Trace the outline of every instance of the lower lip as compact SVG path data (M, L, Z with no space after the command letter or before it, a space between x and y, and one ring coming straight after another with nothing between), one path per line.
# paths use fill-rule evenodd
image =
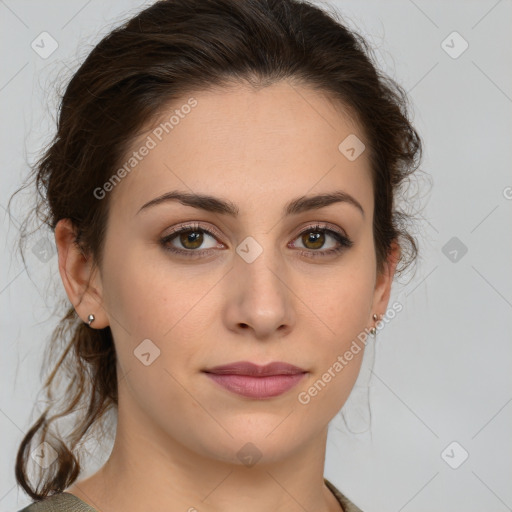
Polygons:
M207 376L226 389L232 392L249 398L262 399L269 398L280 395L294 387L307 373L292 374L290 375L277 375L261 377L248 376L244 375L222 374L205 373Z

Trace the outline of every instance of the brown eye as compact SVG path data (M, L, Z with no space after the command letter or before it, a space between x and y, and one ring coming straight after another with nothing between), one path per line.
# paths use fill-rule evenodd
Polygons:
M306 250L301 250L299 254L309 257L314 257L333 256L353 246L353 242L349 238L337 231L329 229L324 226L317 225L308 228L300 234L298 238L303 246ZM326 249L325 246L329 244L329 239L334 241Z
M308 248L313 249L320 249L324 245L325 241L325 233L320 233L312 231L304 232L302 236L302 241L304 245Z
M222 243L218 242L215 235L208 230L194 224L185 226L164 237L160 241L163 248L170 252L182 255L194 257L199 257L214 250L216 246L224 247Z
M187 249L197 249L203 244L204 236L200 229L195 231L190 230L188 231L182 231L179 235L179 240L183 247Z

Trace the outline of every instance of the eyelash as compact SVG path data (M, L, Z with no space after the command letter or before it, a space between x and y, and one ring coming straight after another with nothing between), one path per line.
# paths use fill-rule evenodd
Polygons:
M340 245L336 248L323 251L319 250L299 250L299 254L308 257L326 257L340 253L348 248L352 247L353 243L350 239L339 232L318 224L308 227L298 234L297 238L307 232L318 232L324 234L328 234L334 237ZM182 250L173 247L167 244L183 232L194 232L198 231L207 234L217 239L216 233L202 227L197 222L189 225L183 226L179 229L164 237L160 241L163 249L172 253L182 255L193 258L202 257L209 255L217 249L193 250Z

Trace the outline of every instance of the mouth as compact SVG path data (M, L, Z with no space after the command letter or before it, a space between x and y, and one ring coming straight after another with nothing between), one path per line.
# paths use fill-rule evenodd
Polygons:
M264 399L278 396L288 391L298 384L308 373L306 370L290 364L282 362L275 362L262 366L247 362L241 361L204 370L203 371L207 376L217 384L231 392L246 397L256 399Z

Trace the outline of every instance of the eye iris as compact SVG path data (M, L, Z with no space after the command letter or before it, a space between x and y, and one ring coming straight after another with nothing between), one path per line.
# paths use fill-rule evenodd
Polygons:
M203 233L197 231L193 231L189 230L181 233L180 236L180 241L185 248L193 249L197 248L201 246L203 242ZM192 246L187 245L192 241Z
M302 239L304 244L307 245L307 243L312 242L314 244L312 248L316 249L321 248L324 244L325 233L313 232L308 232L303 235Z

